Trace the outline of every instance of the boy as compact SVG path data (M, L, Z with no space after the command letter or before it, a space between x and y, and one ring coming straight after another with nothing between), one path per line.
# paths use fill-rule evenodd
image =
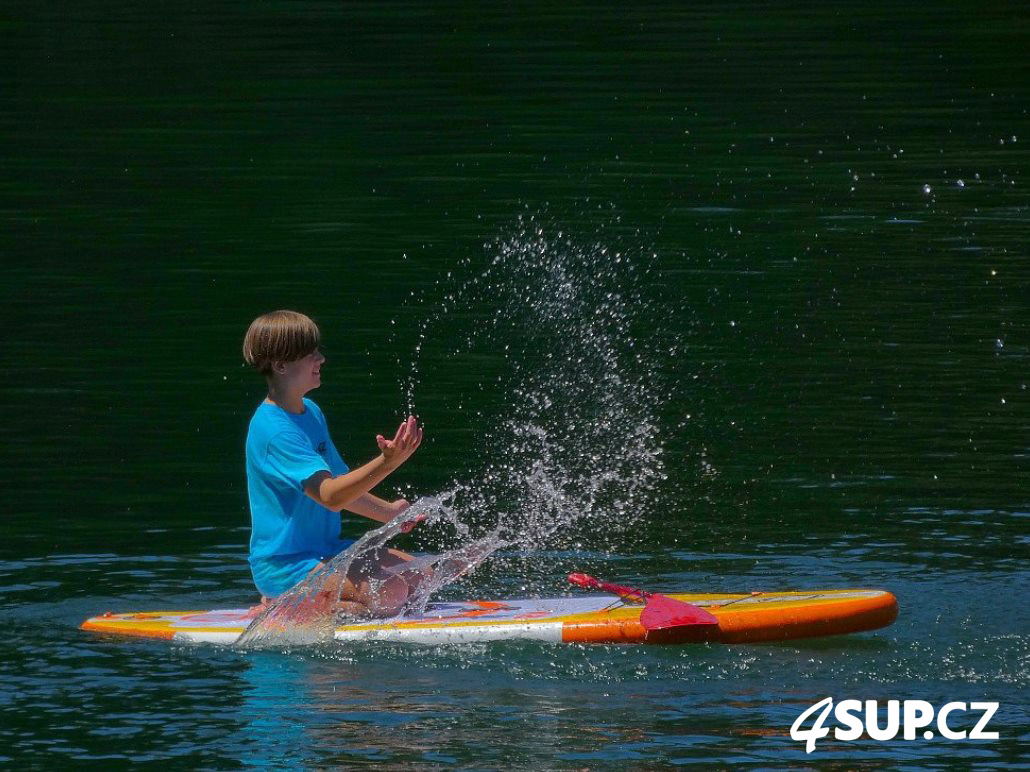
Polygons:
M320 333L313 320L295 311L279 310L260 316L251 323L243 343L244 360L266 377L268 393L251 418L246 444L246 465L252 525L249 563L264 606L352 544L339 538L341 508L383 523L400 516L410 505L403 498L389 502L372 495L369 491L417 451L424 434L410 415L390 441L378 434L379 457L351 472L333 445L322 410L304 395L320 385L320 370L325 358L319 349ZM357 559L340 585L340 611L355 615L388 616L399 612L418 576L405 576L402 566L413 558L398 550L383 550ZM416 521L410 521L403 530L410 531Z

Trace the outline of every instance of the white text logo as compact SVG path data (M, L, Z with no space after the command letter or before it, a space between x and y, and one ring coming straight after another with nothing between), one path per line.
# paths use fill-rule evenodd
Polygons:
M904 740L915 740L917 730L933 726L935 715L937 729L942 737L951 740L976 739L991 740L999 738L998 733L985 731L987 725L1000 705L996 702L974 702L969 704L968 711L983 712L972 731L956 731L947 724L953 713L967 712L967 704L963 702L948 702L937 712L929 702L921 700L889 700L886 705L886 718L883 726L880 725L879 706L876 700L861 701L852 699L842 700L834 706L832 698L828 697L806 709L795 721L790 730L791 739L806 742L806 752L811 753L815 748L816 741L827 736L831 730L824 725L831 710L837 723L841 725L832 729L837 740L853 741L865 734L876 741L892 740L902 728ZM809 729L802 728L807 719L819 712ZM921 734L925 740L933 738L935 733L929 728Z

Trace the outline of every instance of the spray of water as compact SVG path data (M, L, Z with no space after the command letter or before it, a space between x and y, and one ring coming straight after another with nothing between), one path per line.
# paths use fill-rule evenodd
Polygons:
M382 548L404 528L404 521L397 520L368 532L348 549L326 562L321 568L286 592L258 614L235 643L238 648L276 648L311 645L332 640L336 623L342 620L338 610L343 581L357 560ZM498 545L498 534L489 533L443 554L427 556L403 567L406 573L417 573L423 578L414 587L406 605L409 613L424 610L432 594L464 574L475 569ZM417 502L412 510L415 516L421 514L431 521L449 519L436 497L428 497Z
M463 268L472 277L446 288L435 313L426 316L418 335L416 362L427 359L427 365L410 368L404 396L414 412L416 393L440 393L432 378L462 370L479 374L464 385L471 398L454 395L454 403L487 403L464 414L460 409L450 412L455 421L464 418L486 453L458 473L450 487L449 503L461 509L459 520L498 529L507 544L525 551L547 548L610 547L620 543L645 517L666 474L661 431L661 410L673 394L660 368L679 347L668 331L653 256L600 241L585 244L532 217L524 217L508 235L488 245L489 263L474 273L470 260Z
M410 413L416 413L416 393L443 393L433 378L445 372L479 373L463 387L482 397L478 408L462 412L469 395L455 394L455 420L468 419L478 440L476 461L459 470L445 492L417 500L411 509L450 533L443 550L420 564L425 577L408 601L408 612L423 611L434 594L502 549L526 588L551 569L530 557L542 550L609 550L624 542L650 510L665 475L660 415L671 394L659 367L679 346L665 331L658 283L649 256L598 242L582 244L555 227L528 216L521 218L511 233L486 246L490 262L477 270L470 259L462 265L466 279L443 281L444 297L423 316L403 388ZM356 559L385 544L402 529L398 522L370 532L259 615L238 643L244 646L282 646L331 640L340 583Z

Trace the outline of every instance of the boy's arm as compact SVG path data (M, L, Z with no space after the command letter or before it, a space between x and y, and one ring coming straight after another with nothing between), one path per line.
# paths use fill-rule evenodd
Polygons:
M382 499L370 493L366 493L343 508L354 513L382 523L388 522L410 506L409 502L402 498L392 502Z
M421 428L417 427L415 417L410 417L401 424L392 440L386 440L382 435L376 436L381 453L378 457L360 467L345 474L334 477L327 471L320 471L304 481L304 489L308 496L327 508L337 511L352 504L367 493L413 454L421 442L423 433Z

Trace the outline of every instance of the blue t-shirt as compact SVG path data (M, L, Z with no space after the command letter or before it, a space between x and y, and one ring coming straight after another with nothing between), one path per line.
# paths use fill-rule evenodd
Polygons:
M322 506L304 492L303 483L317 472L327 471L336 477L349 471L332 442L323 413L313 401L304 398L304 413L293 414L273 404L263 403L257 408L250 422L246 445L246 466L252 526L249 561L255 581L262 594L272 597L280 594L301 579L318 561L338 553L347 543L340 540L340 514Z

